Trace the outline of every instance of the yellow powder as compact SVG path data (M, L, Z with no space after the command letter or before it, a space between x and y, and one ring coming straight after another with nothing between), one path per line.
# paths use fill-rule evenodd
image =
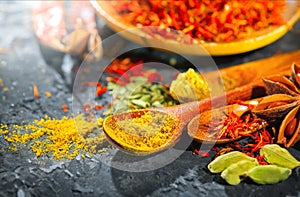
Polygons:
M227 91L235 88L237 84L235 80L228 76L224 74L223 74L219 80L216 80L210 83L210 88L207 82L201 75L201 74L196 72L191 68L186 71L187 72L181 73L179 74L175 80L171 82L170 89L170 93L174 99L176 99L181 102L189 102L197 100L199 100L213 96L212 94L216 95L223 94L225 90L224 91L224 87Z
M174 98L182 102L186 102L198 100L209 97L210 95L210 90L209 90L207 82L204 80L200 74L195 72L194 70L190 68L187 72L183 73L181 73L177 76L176 80L172 81L172 82L170 86L170 93L173 97Z
M174 135L177 126L178 120L166 114L159 112L150 112L150 111L139 115L131 119L131 117L127 118L126 116L119 119L108 119L106 123L110 125L106 131L112 139L123 147L126 148L141 151L146 151L150 150L157 149L164 146L171 140Z
M96 152L100 144L103 144L106 138L103 132L99 132L103 121L101 118L94 122L90 121L86 121L82 115L78 115L76 118L70 118L64 117L61 119L53 119L47 116L39 120L32 121L34 122L23 126L15 125L0 125L0 133L7 142L9 142L8 150L16 151L27 145L34 153L37 157L44 156L49 156L55 159L72 159L78 155L87 153L92 154Z

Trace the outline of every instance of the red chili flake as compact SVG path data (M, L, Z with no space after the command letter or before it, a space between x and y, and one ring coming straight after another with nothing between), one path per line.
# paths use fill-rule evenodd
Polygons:
M222 121L218 122L215 126L211 127L209 127L209 131L208 132L213 134L214 135L219 139L228 139L235 138L241 136L246 136L253 132L262 128L266 123L265 121L259 118L254 118L251 113L246 113L241 116L241 117L236 114L233 111L226 114L226 118Z
M95 110L98 111L103 109L104 108L106 107L98 104L95 104L94 107Z
M252 152L256 152L258 150L263 146L265 145L263 141L262 135L260 133L259 137L259 141L258 142L252 150Z
M263 160L263 156L260 155L259 151L264 145L273 143L273 138L268 131L265 128L261 130L250 134L251 136L247 138L248 143L246 144L242 144L238 141L233 142L235 143L226 144L225 146L221 147L220 148L217 144L213 149L216 151L216 155L218 155L223 151L221 150L230 148L230 149L243 152L249 156L252 157L257 158L258 162L262 165L266 165L268 163L267 162Z
M264 155L260 155L255 158L258 160L258 161L260 165L268 165L268 164L264 159Z
M247 144L247 146L251 146L253 147L251 151L254 152L258 151L260 148L267 144L269 144L273 143L273 139L272 137L266 129L264 129L260 132L258 132L254 134L255 138L254 139L254 143L252 144Z
M195 149L194 148L194 153L201 156L202 157L209 157L210 155L210 153L206 151Z
M211 150L214 151L218 152L220 149L219 147L215 146L214 147L213 146Z
M206 0L193 0L171 1L143 0L138 0L134 1L117 1L112 5L120 15L125 22L138 26L151 26L166 27L158 29L146 30L152 37L159 37L179 39L178 33L174 33L174 31L167 31L167 28L178 30L196 39L201 40L219 42L228 42L237 39L247 38L253 32L270 26L274 26L283 24L284 20L282 16L282 12L285 7L285 1L271 0L260 0L256 1L246 0L220 0L216 1ZM192 43L194 40L185 38L183 42Z
M126 58L122 60L118 59L114 60L110 65L106 67L105 71L112 75L106 78L108 82L114 82L121 86L123 86L130 82L131 77L136 76L142 76L147 77L148 81L149 82L162 81L162 75L156 71L154 70L145 70L142 60L133 60L130 58Z
M100 83L97 87L96 91L96 95L99 96L105 93L107 90L108 89L107 86L102 86Z
M33 90L34 98L38 99L39 97L38 87L34 84L33 86Z
M112 82L116 83L119 79L119 77L106 77L106 81L111 82Z
M116 59L109 65L105 68L105 71L109 73L111 75L115 74L120 75L122 75L137 65L144 63L142 62L144 61L139 61L135 63L130 60L132 59L128 58L126 58L122 60Z
M61 107L66 114L69 110L67 105L66 104L62 104Z
M83 109L84 113L88 112L92 110L91 105L92 104L86 103L83 105Z

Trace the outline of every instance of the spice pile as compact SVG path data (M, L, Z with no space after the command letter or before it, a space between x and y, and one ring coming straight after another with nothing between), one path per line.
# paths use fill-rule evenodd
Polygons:
M173 97L178 99L179 101L186 102L204 99L204 98L208 98L210 95L210 90L207 83L201 75L194 70L194 69L190 68L186 72L178 74L177 78L173 81L172 82L170 86L170 93Z
M148 82L147 78L139 76L131 77L130 78L129 82L123 86L116 83L108 82L108 89L113 93L114 100L109 108L105 113L105 115L121 112L134 109L139 109L152 107L156 107L173 106L179 103L170 95L168 88L164 85L160 83L152 82Z
M212 90L215 95L224 94L225 89L227 91L234 89L237 85L237 82L235 80L224 74L220 78L210 82L209 85L204 77L193 69L189 68L186 72L179 73L176 78L176 79L171 82L169 90L172 97L184 103L187 102L195 101L211 97Z
M38 157L49 157L55 159L72 159L78 156L85 157L86 154L91 155L97 153L101 153L107 149L108 145L105 134L102 129L102 118L95 118L99 116L101 117L115 113L122 112L134 109L168 106L178 104L169 93L168 87L161 83L163 77L155 70L146 70L143 65L143 61L132 58L121 58L113 60L104 70L110 75L106 78L107 86L97 82L84 82L80 84L80 88L87 86L94 86L96 89L97 103L101 103L102 95L109 90L113 95L114 99L107 107L99 104L92 105L88 103L83 104L82 113L75 117L64 117L60 119L51 118L47 116L33 122L20 125L6 125L0 124L0 135L8 143L7 150L16 151L24 148L28 148ZM161 143L163 143L172 135L171 128L173 126L167 127L168 119L164 120L163 117L157 116L155 122L164 121L165 126L164 133L149 138L157 139L153 146L157 146ZM33 98L40 99L39 91L37 85L33 85ZM60 106L65 113L69 113L69 107L66 103ZM149 131L152 125L148 125L143 131ZM120 132L118 136L131 138ZM144 140L136 138L136 141L142 143ZM51 98L51 93L47 92L46 96ZM128 129L128 124L123 126Z
M113 6L125 22L132 24L138 27L143 26L155 26L162 27L156 32L148 32L153 34L157 33L166 38L178 39L178 35L171 32L167 28L179 30L195 39L203 41L228 42L237 39L247 38L256 31L266 28L273 25L275 26L283 23L283 19L281 14L285 6L285 1L271 0L221 0L212 1L210 0L195 0L173 1L141 0L135 1L118 1Z
M104 114L107 115L113 114L135 109L139 109L153 107L157 107L172 106L178 104L178 101L173 98L170 93L168 87L164 84L162 84L162 76L155 70L147 70L144 68L143 61L139 60L135 60L128 58L122 59L117 59L112 62L105 70L111 75L105 79L109 82L107 86L111 93L113 97L113 101Z
M112 118L108 117L107 122L110 126L110 129L106 131L112 140L117 141L121 147L125 147L127 149L131 149L136 151L143 152L152 151L156 149L162 148L168 145L167 143L174 137L174 131L178 125L177 124L178 121L167 114L160 112L148 111L144 113L135 114L135 117L131 118L132 114L130 113L118 117ZM129 116L127 119L127 115Z
M288 178L291 173L291 169L300 166L300 162L291 155L287 150L281 147L288 148L295 145L300 139L300 124L299 120L300 114L300 102L299 98L300 92L300 78L298 77L300 72L300 65L293 63L291 67L291 76L277 75L269 76L262 79L266 87L266 91L269 95L249 101L235 101L238 106L246 107L250 115L246 114L246 119L241 121L244 111L239 110L239 116L235 113L225 113L225 118L219 123L220 114L212 120L212 123L218 122L211 130L207 124L206 125L206 131L210 132L213 130L216 135L214 139L221 139L225 137L236 138L235 131L240 136L245 136L244 140L235 141L234 143L229 143L222 145L216 145L211 149L217 152L216 157L208 166L212 173L217 173L222 172L221 175L229 184L236 185L241 181L240 176L244 178L249 177L255 182L261 184L273 184ZM253 130L252 122L256 123L263 120L260 124L262 127L250 132L240 132L240 130ZM197 150L194 152L206 157L209 153ZM208 121L204 118L205 121L199 119L200 125L205 125ZM218 112L224 112L223 108L217 108ZM213 110L203 113L213 114ZM233 106L229 104L227 107ZM202 132L194 132L197 134Z
M10 143L7 147L8 150L16 151L22 149L23 146L28 146L37 157L44 156L56 159L72 159L80 154L83 158L87 154L93 154L104 150L100 148L106 140L104 133L100 131L102 124L102 119L94 120L94 122L88 121L81 115L76 116L78 117L72 118L63 117L62 119L54 119L47 116L30 124L26 124L22 126L18 125L0 125L0 135L2 135L6 141Z

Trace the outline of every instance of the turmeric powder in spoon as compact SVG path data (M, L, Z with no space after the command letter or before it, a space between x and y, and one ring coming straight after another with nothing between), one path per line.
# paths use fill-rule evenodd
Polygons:
M127 150L131 150L138 153L144 153L155 152L162 149L174 144L173 142L177 140L176 134L178 125L178 119L173 117L168 114L159 111L143 110L136 111L113 115L105 119L104 128L105 132L111 141L117 145Z

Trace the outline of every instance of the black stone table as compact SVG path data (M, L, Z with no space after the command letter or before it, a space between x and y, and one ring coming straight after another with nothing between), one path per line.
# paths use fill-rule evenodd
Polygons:
M289 179L281 183L263 186L245 182L233 187L228 185L217 175L210 174L206 168L207 163L212 159L210 157L204 158L192 154L191 150L187 149L174 161L160 168L144 172L130 172L107 166L100 160L107 156L96 155L82 159L75 159L71 161L55 161L48 159L39 160L29 151L25 149L17 152L10 152L0 151L0 196L16 196L20 197L29 196L110 196L114 197L123 196L235 196L300 196L300 176L299 168L295 170ZM5 85L0 88L0 122L7 124L18 124L24 120L28 122L42 117L47 114L53 117L59 118L66 114L61 110L61 104L72 104L72 93L69 87L71 83L64 74L58 72L60 67L64 62L64 55L47 49L39 44L34 34L31 21L31 9L35 2L25 1L0 1L0 77ZM215 63L221 68L271 56L278 53L282 53L300 49L300 22L298 22L291 31L275 43L261 49L238 55L223 57L214 57ZM130 155L125 158L123 154L116 149L106 155L120 162L127 159L137 160L140 158ZM32 84L38 84L40 92L52 92L51 98L42 95L39 99L33 99ZM148 54L162 59L169 58L168 54L155 50ZM299 150L292 148L291 152L300 160ZM6 145L4 140L0 138L0 149Z

